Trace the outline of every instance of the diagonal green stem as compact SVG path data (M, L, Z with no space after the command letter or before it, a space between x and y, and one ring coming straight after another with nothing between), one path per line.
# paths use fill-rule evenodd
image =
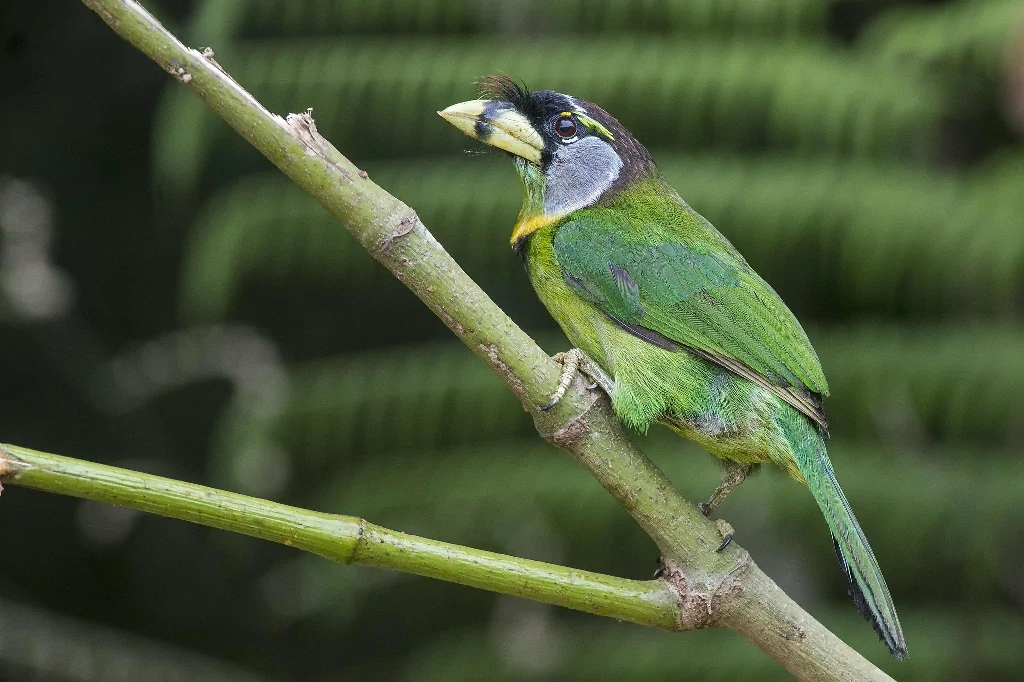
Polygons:
M156 476L2 444L0 448L0 475L9 483L54 493L105 502L276 542L305 550L339 563L382 567L452 582L663 629L676 629L678 608L675 598L664 582L631 580L520 558L419 537L384 528L355 517L311 511L256 498Z

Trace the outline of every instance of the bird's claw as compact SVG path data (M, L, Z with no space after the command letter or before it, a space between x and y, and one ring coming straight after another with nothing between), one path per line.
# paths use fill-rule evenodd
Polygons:
M722 519L718 519L715 523L717 531L722 539L720 546L716 549L716 553L720 553L726 549L732 542L735 532L734 528L727 522Z
M591 359L578 348L574 348L568 351L556 354L553 359L563 365L563 370L555 391L550 402L539 409L543 411L548 411L557 405L564 396L577 372L582 373L591 379L592 383L586 387L589 391L600 387L610 396L614 386L612 379Z

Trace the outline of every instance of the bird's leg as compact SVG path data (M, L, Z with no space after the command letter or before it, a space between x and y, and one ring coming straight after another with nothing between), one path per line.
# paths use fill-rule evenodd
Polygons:
M742 463L725 459L720 460L722 469L722 482L707 501L699 503L698 507L706 517L737 487L752 473L756 471L760 465L756 463ZM716 527L723 541L715 552L722 552L729 546L734 536L734 531L731 525L719 518L716 522Z
M563 370L555 391L550 402L539 409L547 411L553 408L564 396L578 370L595 382L587 388L593 389L599 386L610 397L614 389L614 381L590 358L578 348L574 348L566 352L556 354L553 359L563 365Z
M741 463L723 459L721 463L722 469L722 482L707 501L703 502L698 505L704 515L708 515L737 487L752 473L758 468L757 464Z

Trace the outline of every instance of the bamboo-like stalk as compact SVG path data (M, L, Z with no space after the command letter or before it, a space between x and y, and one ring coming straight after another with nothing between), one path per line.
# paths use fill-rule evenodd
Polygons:
M185 482L3 444L0 448L0 476L7 472L6 481L29 488L104 502L276 542L317 554L338 563L383 567L503 593L663 629L675 629L677 608L674 596L663 581L637 581L520 558L419 537L381 527L356 517L316 512Z
M504 380L533 416L541 436L576 457L634 518L661 548L666 570L660 581L673 597L673 630L725 626L745 636L801 680L886 680L890 679L799 607L763 573L736 543L720 554L717 527L677 493L663 473L632 444L604 398L587 390L579 379L556 408L546 413L537 408L547 403L561 369L487 297L438 244L410 208L380 188L317 133L310 115L290 115L286 120L269 112L217 65L210 50L201 53L184 46L133 0L82 0L114 30L192 90L242 136L339 219L368 250L426 304L478 356ZM273 539L287 538L289 518L300 524L290 532L307 543L315 514L300 521L297 509L284 516L281 505L220 493L235 502L250 499L243 512L247 523L209 515L215 505L198 506L194 495L174 494L173 486L164 491L157 512ZM402 570L451 579L460 573L440 566L448 559L469 572L475 551L373 528L380 536L380 548L368 541L354 555ZM73 487L59 470L20 462L22 457L44 457L38 453L8 448L16 472L3 480L99 499L104 477L77 476ZM549 601L553 594L540 575L516 575L518 565L495 562L462 582L505 593L516 580L532 583L517 594ZM153 493L143 485L113 492L109 501L144 508ZM661 608L664 593L636 588L637 614L646 598ZM566 605L577 609L588 601L570 585L564 587ZM347 517L334 517L336 526L358 530L359 522ZM587 574L593 586L613 579ZM570 570L547 566L548 576ZM67 467L84 467L84 463L60 460Z

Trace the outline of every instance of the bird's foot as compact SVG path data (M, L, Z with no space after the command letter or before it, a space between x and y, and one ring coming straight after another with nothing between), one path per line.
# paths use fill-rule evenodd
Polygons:
M610 396L614 388L614 381L590 358L578 348L574 348L566 352L556 354L553 359L563 365L563 370L555 391L550 402L539 409L547 411L555 407L564 396L576 373L581 372L594 382L587 388L591 390L599 387Z
M734 536L735 530L729 523L722 519L717 519L715 523L717 531L722 539L720 546L716 550L717 553L724 551L730 544Z

